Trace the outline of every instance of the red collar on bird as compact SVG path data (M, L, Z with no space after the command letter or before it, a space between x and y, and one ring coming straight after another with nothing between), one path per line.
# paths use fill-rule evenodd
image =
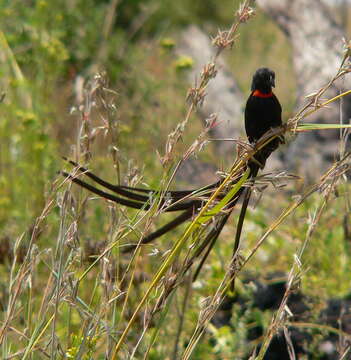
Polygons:
M259 90L255 90L252 94L253 96L263 98L269 98L273 96L273 92L268 93L264 93Z

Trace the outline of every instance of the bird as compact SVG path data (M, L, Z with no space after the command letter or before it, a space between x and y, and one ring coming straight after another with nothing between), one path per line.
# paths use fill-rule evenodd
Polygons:
M271 89L275 86L275 74L273 70L265 67L257 69L253 76L251 87L251 93L246 103L245 110L245 128L248 141L252 144L257 142L270 129L282 126L282 108L278 99ZM266 145L257 152L254 156L256 163L252 161L248 163L252 172L251 175L256 176L258 171L257 164L259 168L264 168L266 161L272 152L273 152L278 148L279 144L284 143L284 137L278 137L273 139Z
M267 67L263 67L256 70L253 76L251 86L251 93L246 103L244 112L245 122L245 129L248 140L250 144L255 145L270 129L282 126L282 107L276 95L273 93L272 88L275 87L275 72ZM285 143L284 135L270 139L268 143L255 152L254 157L247 162L250 169L250 178L254 180L259 170L264 168L268 158L281 144ZM246 188L243 195L243 200L237 224L234 246L234 254L239 246L240 237L245 216L252 192L252 186Z
M157 190L117 185L112 184L102 179L74 161L63 158L75 167L78 172L91 180L96 184L101 186L103 190L65 171L61 171L62 175L68 179L91 192L116 203L135 209L148 210L152 205L152 199L157 199L165 211L169 212L182 211L182 213L155 231L143 237L137 246L148 243L160 237L190 219L199 212L204 203L221 184L221 180L198 189L160 192ZM270 129L282 126L282 108L278 99L271 89L275 86L275 72L265 66L256 70L252 78L250 95L246 103L244 115L246 135L250 144L254 147L257 143ZM201 262L203 263L210 251L231 214L240 197L244 197L237 226L234 249L237 250L246 209L251 196L252 188L243 186L226 205L225 211L206 236L201 249L207 248L205 255ZM250 178L254 180L259 170L263 169L269 156L284 142L284 137L271 137L264 146L256 150L252 158L248 161L247 165L250 171ZM137 245L131 245L123 249L124 253L135 249Z

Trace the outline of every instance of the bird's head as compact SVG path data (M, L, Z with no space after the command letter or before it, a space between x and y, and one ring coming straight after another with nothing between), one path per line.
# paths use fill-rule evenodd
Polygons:
M272 91L272 87L275 87L275 72L268 68L259 68L255 73L252 80L251 90L253 91L258 90L263 93L267 94L271 92Z

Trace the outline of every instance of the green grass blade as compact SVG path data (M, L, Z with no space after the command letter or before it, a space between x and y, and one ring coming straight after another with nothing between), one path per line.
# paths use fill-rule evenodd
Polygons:
M205 223L214 216L218 214L229 202L235 195L237 193L248 178L250 173L250 172L249 168L247 170L240 179L233 187L225 196L222 200L211 209L204 214L197 220L197 225L201 225Z
M305 132L315 130L319 130L338 129L351 128L351 124L322 124L308 123L305 123L298 125L295 131L298 132Z

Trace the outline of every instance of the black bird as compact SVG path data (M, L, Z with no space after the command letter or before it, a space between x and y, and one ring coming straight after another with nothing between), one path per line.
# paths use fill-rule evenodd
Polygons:
M268 68L259 68L253 76L251 87L251 93L246 103L245 110L245 126L246 134L250 143L254 145L259 139L271 129L277 127L282 126L282 108L279 101L273 92L271 87L275 87L275 72ZM254 180L260 168L263 169L267 160L271 153L277 149L280 143L284 143L284 136L269 139L268 143L256 152L253 157L248 163L250 170L250 177ZM234 252L238 249L241 232L247 207L251 196L252 188L248 187L245 191L236 231L234 247Z
M251 144L257 142L266 132L272 128L278 127L282 125L282 121L281 117L282 109L278 99L272 91L272 87L275 87L275 72L267 68L260 68L254 74L251 87L251 93L247 101L245 108L245 128L248 139ZM280 143L284 142L283 138L278 137L270 140L270 142L256 153L254 157L262 168L264 167L267 159L271 153L277 149ZM249 165L253 172L257 172L251 176L256 176L258 169L254 166L254 162L250 162Z
M152 200L159 196L160 205L164 207L165 211L183 211L180 215L154 232L146 236L141 240L141 244L146 244L168 232L193 217L200 209L204 201L209 198L221 183L222 180L199 189L182 191L168 191L160 193L155 190L150 190L125 186L114 185L103 180L75 162L65 159L72 165L76 167L79 172L104 188L104 191L66 172L62 171L62 175L84 188L104 198L132 208L147 210L151 207ZM245 128L249 142L253 145L270 129L282 125L281 115L282 109L277 97L273 94L272 89L275 85L275 73L267 68L260 68L255 73L252 80L251 93L247 101L245 109ZM235 247L237 249L244 217L251 193L251 188L242 187L227 205L225 214L221 216L216 224L208 234L203 243L204 248L208 247L204 259L207 256L228 219L237 201L244 191L245 195L237 228ZM267 159L270 155L285 140L281 137L269 139L267 144L255 152L254 158L248 162L251 178L255 178L260 168L264 167ZM132 250L136 246L130 246L123 250L126 252ZM105 190L113 191L113 195Z

